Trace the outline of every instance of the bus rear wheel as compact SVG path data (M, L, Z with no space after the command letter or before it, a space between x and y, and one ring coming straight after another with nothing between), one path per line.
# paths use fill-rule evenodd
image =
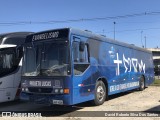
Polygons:
M105 102L106 98L106 88L103 82L101 81L97 81L95 89L95 99L93 100L93 104L97 106L100 105L101 105Z
M139 90L142 91L145 89L145 80L143 76L141 76L139 84Z

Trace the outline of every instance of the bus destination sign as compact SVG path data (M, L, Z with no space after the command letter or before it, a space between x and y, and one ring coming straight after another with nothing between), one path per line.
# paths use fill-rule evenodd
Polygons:
M68 29L61 29L59 30L58 28L57 30L53 30L41 32L39 33L33 34L27 37L27 38L26 42L30 42L43 40L54 39L63 38L67 38L68 37L68 33L69 33Z
M33 41L42 40L50 39L54 38L52 39L57 38L58 38L59 34L59 31L54 31L56 32L50 32L42 33L37 35L33 35L32 40Z

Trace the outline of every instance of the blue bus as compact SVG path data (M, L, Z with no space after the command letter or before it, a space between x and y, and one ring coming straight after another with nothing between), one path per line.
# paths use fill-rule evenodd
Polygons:
M22 86L21 99L30 101L41 104L50 104L67 105L71 105L81 103L87 101L92 101L96 105L100 105L104 103L108 96L114 94L134 89L142 90L149 85L154 81L154 75L152 53L145 49L121 42L107 38L103 36L97 35L90 32L71 28L64 28L62 29L56 29L35 33L27 36L24 47L24 54L22 76Z

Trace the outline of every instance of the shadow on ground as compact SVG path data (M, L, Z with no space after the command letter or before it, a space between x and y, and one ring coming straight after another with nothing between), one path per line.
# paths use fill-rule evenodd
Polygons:
M0 104L0 108L6 107L10 107L20 105L23 107L23 104L33 104L33 106L30 107L32 108L28 108L24 111L17 110L13 111L10 112L14 112L16 111L20 113L20 112L24 113L28 112L33 113L41 113L43 117L44 116L49 117L54 116L58 116L62 117L66 116L68 117L73 116L77 116L77 114L81 116L85 116L85 113L87 116L87 112L90 112L88 111L79 112L81 111L77 112L77 111L85 108L86 107L91 107L89 108L93 109L91 108L95 106L91 103L91 101L86 102L78 104L72 106L68 106L52 105L53 106L39 105L38 107L34 107L34 105L33 103L26 102L18 100L16 101L1 103ZM107 100L110 100L120 97L127 95L133 92L137 92L137 90L133 90L129 91L113 95L109 96L109 99ZM160 107L159 105L158 108L153 108L153 110L157 110L158 109L159 111ZM35 106L37 106L36 104ZM2 110L1 112L3 112ZM93 114L92 112L91 114Z

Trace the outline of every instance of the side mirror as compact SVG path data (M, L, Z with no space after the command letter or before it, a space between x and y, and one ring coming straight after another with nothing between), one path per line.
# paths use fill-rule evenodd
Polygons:
M85 43L81 41L79 45L79 51L83 52L85 48Z

